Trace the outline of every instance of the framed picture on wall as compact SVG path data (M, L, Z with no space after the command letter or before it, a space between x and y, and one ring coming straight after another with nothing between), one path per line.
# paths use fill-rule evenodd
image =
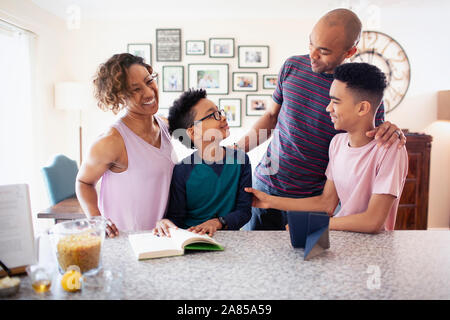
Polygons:
M133 43L127 45L127 52L136 56L142 57L143 58L145 63L152 65L152 47L150 43Z
M240 127L241 125L241 113L242 108L241 107L241 99L237 98L222 98L224 99L219 99L219 109L223 109L225 111L227 120L229 127Z
M264 113L267 109L271 101L271 95L267 94L259 95L254 94L250 94L246 96L246 115L251 116L256 116L263 115Z
M234 91L257 91L258 87L258 74L255 72L233 72L232 76L233 90Z
M175 61L181 61L181 29L156 29L156 61L166 62Z
M269 68L269 46L238 46L238 68Z
M210 57L219 58L230 58L234 57L234 39L232 38L210 38L209 41L209 55Z
M205 41L201 40L190 40L186 41L186 55L205 55Z
M188 87L198 89L202 88L206 90L208 94L228 94L229 91L228 86L228 71L229 67L228 64L215 64L212 63L208 64L188 64Z
M277 79L278 75L274 74L266 74L268 75L263 75L263 88L266 89L275 89L277 85Z
M184 89L184 67L182 66L163 66L163 91L166 92L182 92Z

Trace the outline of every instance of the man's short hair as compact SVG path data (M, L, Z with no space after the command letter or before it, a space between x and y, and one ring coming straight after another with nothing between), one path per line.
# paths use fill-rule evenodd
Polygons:
M334 79L346 83L346 87L351 89L353 91L355 102L368 101L371 103L373 112L376 112L382 100L384 91L387 86L386 77L384 73L376 66L366 63L346 63L336 67L334 74Z
M176 100L170 108L168 117L169 127L169 132L171 135L178 129L187 129L193 125L195 114L192 109L200 100L206 98L208 93L203 89L196 90L194 89L190 89L182 93L180 97ZM194 148L193 142L189 138L183 131L183 135L177 135L177 139L189 148Z

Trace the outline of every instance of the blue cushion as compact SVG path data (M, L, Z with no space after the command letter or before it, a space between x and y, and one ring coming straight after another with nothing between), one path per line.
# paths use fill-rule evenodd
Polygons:
M67 198L75 197L75 184L78 168L76 161L70 159L63 155L57 155L53 160L52 164L42 168L42 171L51 203L53 205Z

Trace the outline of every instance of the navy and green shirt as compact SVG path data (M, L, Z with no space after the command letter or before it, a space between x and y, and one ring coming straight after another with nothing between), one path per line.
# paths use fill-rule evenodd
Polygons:
M325 171L329 162L328 151L330 142L336 134L342 132L335 130L326 108L330 102L329 90L333 80L333 74L319 73L312 72L309 54L287 58L279 73L277 86L272 96L273 100L281 106L273 138L268 147L267 151L255 170L255 181L257 185L265 185L264 191L274 195L298 198L315 196L321 194L326 180ZM382 103L376 114L375 125L379 126L384 120L384 107Z
M169 219L180 228L187 228L198 225L209 220L220 216L225 218L227 229L238 230L250 220L251 212L252 194L245 192L243 188L252 186L252 180L251 165L248 157L244 152L227 148L222 162L207 162L200 158L197 151L184 159L174 167L170 190L170 196L168 208L165 218Z

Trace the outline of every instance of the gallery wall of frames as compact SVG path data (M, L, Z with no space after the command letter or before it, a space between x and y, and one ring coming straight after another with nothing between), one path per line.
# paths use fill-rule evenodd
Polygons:
M169 93L181 93L190 88L198 89L202 88L206 90L209 98L217 101L219 109L225 110L229 127L241 127L243 113L247 116L261 116L269 106L272 94L277 84L277 74L268 73L270 49L268 45L251 45L236 43L233 37L226 38L190 39L183 40L182 29L175 28L171 29L156 29L156 43L144 42L127 44L127 52L141 57L155 68L158 73L158 82L160 94ZM198 63L182 63L187 56L199 56L203 58ZM160 115L168 116L168 105L160 105ZM236 64L222 63L220 59L237 60L237 68L233 69ZM219 99L214 99L215 95Z

